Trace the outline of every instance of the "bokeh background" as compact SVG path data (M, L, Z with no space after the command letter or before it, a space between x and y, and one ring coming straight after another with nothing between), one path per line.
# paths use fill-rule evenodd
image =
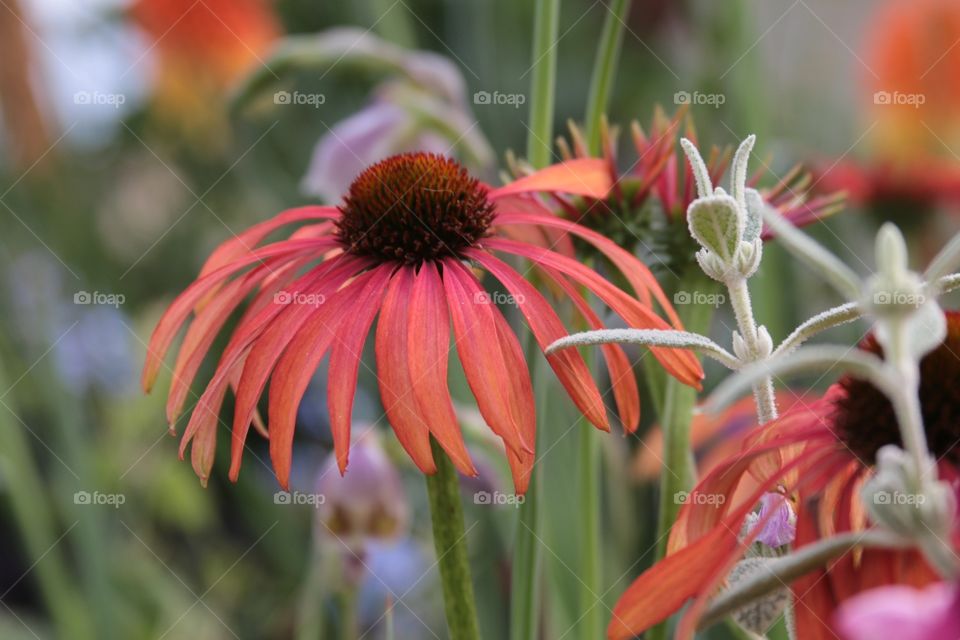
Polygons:
M207 488L202 488L163 420L166 374L152 396L141 393L138 379L150 331L166 304L193 279L211 249L240 230L297 203L333 202L361 165L394 152L416 148L451 151L488 179L497 180L511 150L521 156L526 142L533 3L508 0L361 0L337 3L301 0L0 0L0 550L0 638L332 638L344 584L358 584L359 633L365 638L443 638L445 634L422 479L398 450L381 417L373 373L363 372L355 415L381 435L371 441L371 463L356 470L357 482L381 489L383 504L369 504L371 492L338 485L317 487L331 444L324 405L326 379L317 377L300 410L293 484L301 494L278 496L262 439L252 437L239 482L230 484L221 450ZM701 141L722 146L757 132L769 172L780 176L800 161L811 169L814 192L849 191L849 207L811 230L863 272L871 262L873 229L884 219L903 225L918 256L930 255L956 229L960 186L960 13L949 0L633 0L608 116L613 123L649 122L657 104L671 112L687 101ZM483 625L490 638L505 635L514 508L495 447L465 405L465 430L486 472L469 495L501 496L467 503L467 522ZM604 538L608 605L653 557L654 495L637 439L604 438ZM563 0L559 32L556 134L565 133L567 120L581 121L596 45L608 8L605 0ZM755 285L759 319L780 339L795 323L837 301L773 245ZM547 524L544 587L552 601L543 637L562 638L576 628L575 513L559 509ZM576 438L558 438L543 459L549 497L561 504L570 493ZM306 64L273 63L273 49L287 36L321 33L327 52ZM358 506L372 509L387 526L356 531L348 526ZM556 402L558 433L573 420L569 406ZM720 313L714 333L726 342L731 321ZM861 336L850 328L830 337L852 343Z

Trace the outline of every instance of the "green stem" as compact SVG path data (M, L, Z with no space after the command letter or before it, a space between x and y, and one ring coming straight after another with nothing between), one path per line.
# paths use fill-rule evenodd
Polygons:
M669 375L666 379L660 422L663 435L663 466L661 474L657 536L657 560L665 556L670 529L675 521L682 502L676 498L678 493L689 491L695 481L695 471L690 441L690 426L697 395L696 390L679 382ZM692 304L678 309L687 331L706 335L709 331L714 308L705 304ZM679 283L678 290L689 291L706 291L715 286L696 270L691 270ZM648 637L652 640L658 640L666 637L666 622L650 630Z
M534 168L542 168L551 163L551 142L553 134L554 98L556 77L557 51L556 47L559 21L559 0L537 0L535 12L530 108L527 143L527 158Z
M625 23L631 4L631 0L613 0L607 11L591 78L586 114L586 129L590 153L598 153L600 149L600 128L601 118L605 114L610 96L620 51Z
M580 637L589 640L603 637L605 611L599 594L604 593L601 584L601 569L600 518L601 514L600 485L600 464L601 460L599 443L595 429L586 419L580 419L580 457L579 461L580 489L580 540L582 555L582 562L580 580L580 609L583 616L580 622Z
M354 640L359 637L357 602L358 591L357 586L350 584L346 584L340 591L337 597L340 614L340 636L341 640Z
M543 515L541 510L543 465L538 462L534 466L524 502L520 505L515 541L511 579L510 640L528 640L538 637L542 594L540 572L542 559L541 534L543 527ZM544 452L547 431L546 408L543 403L547 402L550 378L539 355L539 347L531 335L527 347L527 361L530 365L533 378L534 394L536 403L537 427L535 452Z
M0 472L7 487L14 519L20 530L22 541L31 563L37 561L30 576L36 581L59 637L90 639L95 637L88 607L84 605L67 571L59 539L63 534L56 534L53 514L42 490L46 485L37 467L23 426L11 419L13 409L2 407L0 411ZM7 388L6 379L0 369L0 388Z
M466 544L466 536L458 476L453 464L437 442L431 438L431 446L437 469L435 474L426 476L435 546L443 590L445 610L450 637L456 640L479 640L480 635Z

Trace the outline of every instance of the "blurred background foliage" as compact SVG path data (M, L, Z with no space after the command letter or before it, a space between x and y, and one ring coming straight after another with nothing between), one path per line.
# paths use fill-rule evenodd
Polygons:
M164 305L193 278L212 247L254 222L336 190L322 179L349 159L338 146L357 144L374 157L389 134L396 149L458 142L460 155L488 180L496 181L508 149L521 153L526 135L526 106L478 102L478 92L525 96L530 82L532 3L501 0L365 0L347 3L239 0L95 0L5 0L0 7L0 251L4 265L0 301L0 638L320 638L345 624L336 615L337 598L356 597L362 637L440 638L444 632L422 481L381 423L378 441L399 472L399 492L386 499L409 509L387 537L359 531L350 550L331 535L329 510L277 501L263 441L253 439L238 484L230 485L221 458L205 491L165 430L162 388L144 397L137 381L147 338ZM955 150L960 150L955 95L960 66L956 52L927 63L928 100L922 109L877 111L873 93L906 73L901 64L931 32L928 22L895 30L881 21L885 3L869 1L633 0L609 112L611 123L649 122L656 104L673 112L678 91L724 95L723 104L690 106L701 142L723 146L755 131L775 176L802 160L813 169L818 190L850 189L852 206L812 231L857 265L879 220L891 218L904 225L921 254L937 247L945 232L956 230ZM604 555L608 605L653 557L655 492L636 461L643 439L604 438ZM510 505L467 504L472 557L485 637L502 637L506 630L511 536L516 511ZM581 122L595 49L607 8L604 1L564 0L561 13L556 135L565 134L567 118ZM798 321L834 302L824 288L788 262L774 244L757 279L758 316L777 339ZM576 625L576 512L550 509L544 585L550 602L544 637L559 638ZM285 34L311 34L346 25L400 47L353 65L349 45L325 62L272 68L270 52ZM294 486L310 492L331 445L324 407L326 380L318 377L301 407ZM577 439L558 437L543 458L548 504L562 505L577 489L570 469ZM479 458L489 448L488 473L466 491L510 491L494 449L465 407L465 427ZM356 416L373 424L381 416L374 378L365 372ZM575 420L570 405L559 401L545 406L560 435ZM230 103L250 73L267 87L256 100ZM276 90L322 97L322 103L276 103ZM942 20L936 38L960 38L960 21ZM921 123L932 133L901 139L893 133ZM343 130L338 124L360 112L368 117ZM854 327L834 336L852 342L860 337ZM721 313L714 322L718 334L732 323ZM442 57L406 58L415 49Z

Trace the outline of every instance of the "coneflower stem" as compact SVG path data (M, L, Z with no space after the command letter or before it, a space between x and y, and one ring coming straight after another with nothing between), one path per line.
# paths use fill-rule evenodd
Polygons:
M447 455L435 440L431 437L431 446L437 469L435 474L427 476L427 484L435 548L440 572L447 623L451 638L458 640L479 640L480 636L468 555L459 480L455 468Z
M579 471L580 504L579 508L581 563L579 613L583 617L580 623L580 637L589 640L603 637L604 617L606 613L601 595L606 590L601 587L601 557L600 524L601 516L600 473L601 453L595 429L586 418L580 418ZM595 349L584 353L584 358L589 368L593 368Z
M608 8L593 68L586 110L586 131L589 150L593 155L600 151L601 138L600 134L601 120L607 109L622 43L623 31L632 0L614 0Z
M559 0L536 0L531 75L530 110L527 141L527 160L536 168L542 168L550 164L553 127L556 72L557 42L560 4Z

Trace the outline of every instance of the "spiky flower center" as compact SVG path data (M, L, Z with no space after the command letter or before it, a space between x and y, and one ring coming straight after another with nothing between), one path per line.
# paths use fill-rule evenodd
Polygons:
M923 419L930 451L938 459L942 458L954 464L960 464L960 312L947 312L948 334L945 342L922 359L920 367L921 377L919 392ZM889 444L903 446L893 408L887 396L867 381L847 376L838 383L847 391L837 402L833 421L838 435L864 463L872 464L880 447ZM883 351L871 335L860 347L878 354Z
M352 183L341 207L342 216L337 223L337 234L345 249L353 254L372 257L380 260L414 264L458 255L460 251L473 245L486 234L494 218L494 207L487 198L484 187L454 160L439 155L426 153L409 153L390 157L366 169Z

